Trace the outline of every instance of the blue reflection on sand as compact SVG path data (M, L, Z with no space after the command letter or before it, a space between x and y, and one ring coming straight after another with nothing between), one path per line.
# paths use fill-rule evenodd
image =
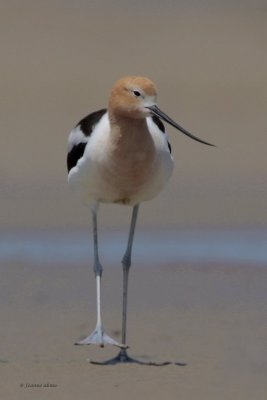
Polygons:
M217 262L256 264L267 265L267 229L237 229L233 230L220 229L216 230L184 230L137 232L134 245L133 259L134 265L160 265L183 262L192 263L210 263ZM76 264L86 263L91 264L92 258L92 236L87 232L73 232L69 233L55 232L7 233L1 232L0 237L0 262L24 262L34 264ZM110 232L100 234L100 254L104 264L119 264L126 245L126 237L124 232Z

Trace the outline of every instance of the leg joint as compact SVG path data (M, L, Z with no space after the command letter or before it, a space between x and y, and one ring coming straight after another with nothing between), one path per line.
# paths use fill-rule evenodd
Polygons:
M124 269L128 270L130 268L131 264L131 256L128 255L130 254L125 254L122 260L122 264L123 268Z
M101 262L95 262L94 267L95 276L100 276L100 277L102 276L103 268L101 264L99 263Z

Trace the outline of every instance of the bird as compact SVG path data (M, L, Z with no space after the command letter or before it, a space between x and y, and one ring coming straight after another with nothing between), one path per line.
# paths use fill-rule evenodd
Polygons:
M157 89L154 83L148 78L140 76L126 76L116 81L111 90L107 107L91 113L79 121L69 134L67 159L68 181L71 188L78 193L82 201L91 211L93 230L93 239L94 257L93 266L96 283L96 305L97 310L96 327L86 338L75 343L79 345L96 344L103 348L107 343L116 346L120 349L118 354L115 358L102 362L91 362L101 364L111 364L133 362L144 363L129 356L127 351L128 347L126 339L128 282L131 263L133 242L137 218L140 204L145 201L149 201L161 192L171 177L174 167L174 162L171 152L171 147L163 121L167 123L194 140L213 147L213 144L200 139L182 127L161 110L157 103ZM132 212L127 245L122 261L123 278L122 319L122 339L120 343L106 333L103 326L101 314L101 280L103 269L99 256L98 235L98 223L97 218L99 206L104 203L120 204L132 208Z

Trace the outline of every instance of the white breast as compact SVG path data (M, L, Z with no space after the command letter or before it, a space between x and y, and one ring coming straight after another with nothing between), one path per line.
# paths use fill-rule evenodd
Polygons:
M120 202L131 205L151 199L163 189L170 177L173 169L173 161L168 146L167 135L160 131L160 130L150 117L147 118L147 123L155 149L155 157L153 167L147 180L141 187L136 188L131 186L131 182L124 183L127 188L124 196L121 185L115 182L121 182L121 180L112 175L112 165L109 166L109 156L111 153L113 144L112 140L108 114L105 114L100 120L94 129L88 140L83 157L80 159L75 167L71 169L68 179L70 184L75 190L79 191L83 201L87 204L94 202ZM71 133L69 139L69 145L78 144L79 137L82 141L86 140L77 131L76 134ZM129 198L126 197L129 192Z

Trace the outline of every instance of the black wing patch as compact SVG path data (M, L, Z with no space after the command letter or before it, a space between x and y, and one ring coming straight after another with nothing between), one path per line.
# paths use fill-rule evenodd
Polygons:
M93 130L94 126L98 123L101 118L107 111L107 109L102 109L88 115L79 122L76 126L76 127L79 126L81 130L86 137L90 136Z
M102 109L88 115L80 121L79 122L76 126L77 128L78 126L85 137L89 137L91 134L95 126L106 112L107 112L107 109ZM83 156L85 148L87 144L87 140L86 142L82 142L75 145L74 145L70 151L67 156L67 164L68 172L74 167L76 166L79 159Z
M154 122L160 130L161 132L165 133L165 127L163 123L160 119L161 118L157 117L154 113L152 116L153 123ZM168 141L168 146L170 153L172 152L171 145Z
M83 156L85 148L87 144L87 142L83 142L74 146L68 154L67 157L67 164L68 172L74 167L75 167L79 159Z
M152 116L152 119L153 121L162 132L165 133L165 127L163 123L160 119L161 118L157 117L154 113Z

